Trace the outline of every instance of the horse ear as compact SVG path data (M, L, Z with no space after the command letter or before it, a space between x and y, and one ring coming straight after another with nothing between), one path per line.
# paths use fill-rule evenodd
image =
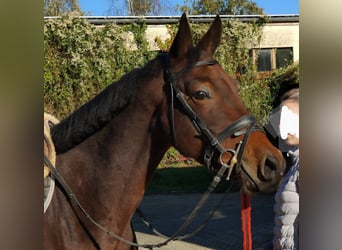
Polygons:
M202 50L206 51L211 55L213 55L220 43L222 30L222 23L220 18L218 14L210 28L207 32L201 39L196 46Z
M185 13L183 13L181 17L178 31L173 42L169 51L170 56L179 59L185 55L192 44L192 35L190 27Z

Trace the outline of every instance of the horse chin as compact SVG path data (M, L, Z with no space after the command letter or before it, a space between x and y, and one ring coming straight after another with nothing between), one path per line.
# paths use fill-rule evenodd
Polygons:
M260 180L252 180L249 178L247 178L241 177L241 184L242 182L241 188L241 192L244 194L262 193L266 194L268 193L272 193L276 191L279 185L279 183L276 183L264 182Z
M260 190L258 186L254 180L245 179L241 178L242 179L241 182L242 183L241 188L241 192L244 194L251 194L260 192Z

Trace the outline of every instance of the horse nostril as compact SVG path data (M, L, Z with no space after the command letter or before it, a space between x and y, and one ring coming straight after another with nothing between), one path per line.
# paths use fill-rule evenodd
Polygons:
M262 172L262 176L266 179L271 179L275 177L277 173L278 174L279 174L278 172L280 168L279 163L277 160L271 157L267 157L265 161L264 166L261 171Z

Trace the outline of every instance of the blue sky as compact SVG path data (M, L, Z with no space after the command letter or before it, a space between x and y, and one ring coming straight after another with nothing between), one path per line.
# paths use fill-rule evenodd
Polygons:
M258 6L263 8L266 14L299 14L299 0L254 0ZM110 15L114 15L108 11L111 5L111 2L115 2L116 8L121 10L125 9L124 0L83 0L79 0L80 5L82 10L88 15L97 16ZM183 6L183 0L165 0L162 2L164 6L170 6L172 9L177 3ZM171 15L178 15L181 13L171 13Z

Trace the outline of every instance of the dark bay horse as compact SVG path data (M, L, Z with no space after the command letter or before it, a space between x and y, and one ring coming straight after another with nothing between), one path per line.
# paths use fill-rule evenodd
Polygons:
M262 131L254 129L253 120L244 106L238 94L236 82L224 72L223 68L213 59L213 55L220 42L222 24L218 15L208 31L194 47L192 43L192 35L186 16L182 15L178 32L168 53L162 53L141 68L132 70L117 82L109 86L93 99L82 106L71 115L52 128L51 133L57 155L56 165L59 172L70 186L75 195L86 210L98 223L127 240L135 241L135 236L130 223L133 215L140 202L158 164L170 146L175 146L184 156L191 157L217 171L223 165L228 165L232 157L237 155L240 167L234 169L233 174L240 175L243 191L247 193L275 191L282 177L285 166L281 153L268 140ZM93 224L76 208L72 206L60 185L56 183L55 193L49 207L44 215L44 249L137 249L108 235ZM238 151L239 144L242 149Z

